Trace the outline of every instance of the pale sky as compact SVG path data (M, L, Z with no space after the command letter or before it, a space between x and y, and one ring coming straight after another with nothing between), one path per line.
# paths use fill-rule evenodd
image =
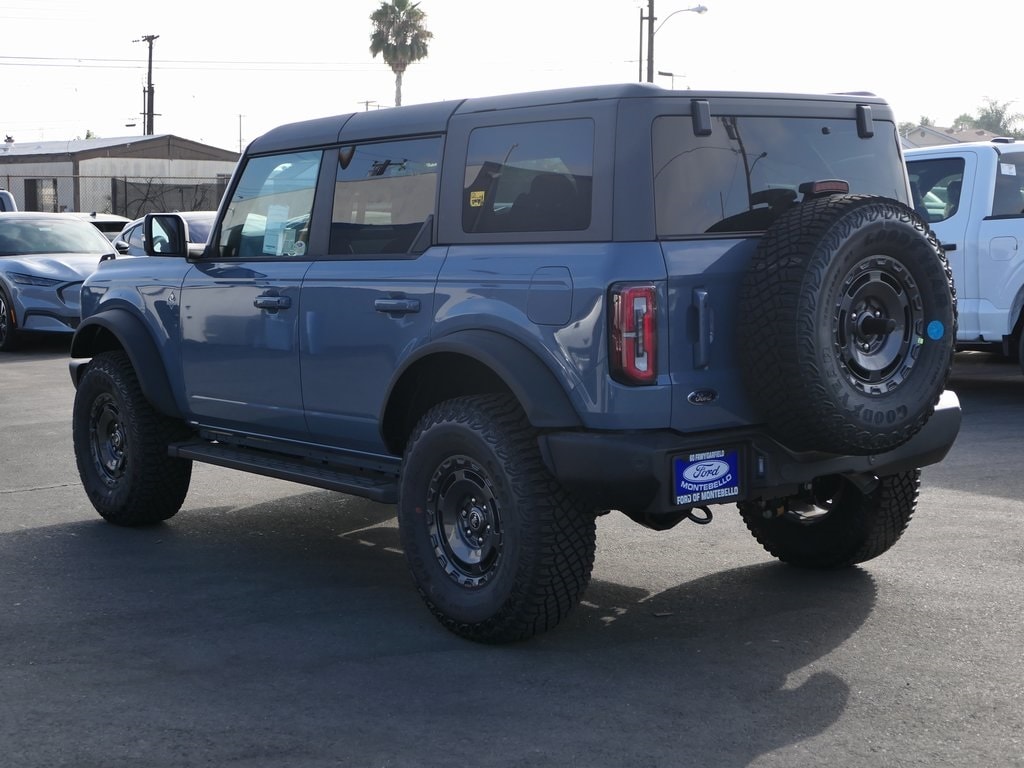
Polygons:
M394 104L394 76L382 60L369 55L370 16L381 0L257 2L178 0L166 4L117 0L0 0L0 139L9 134L19 143L83 138L88 130L101 137L142 135L148 47L140 38L154 34L155 131L234 150L278 124L317 117ZM899 121L916 122L925 115L942 127L964 112L974 115L987 99L1010 104L1010 113L1024 112L1024 59L1018 38L1024 17L1024 1L1002 0L975 5L942 0L699 0L709 11L672 13L697 5L685 0L656 0L655 69L675 73L675 78L655 75L655 83L678 88L802 92L870 91L890 101ZM539 89L638 80L641 0L421 0L433 38L428 58L411 66L404 77L403 104Z

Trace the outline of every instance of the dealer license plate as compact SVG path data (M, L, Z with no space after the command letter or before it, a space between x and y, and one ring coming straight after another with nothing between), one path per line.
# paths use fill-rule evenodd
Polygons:
M740 497L740 459L738 450L713 449L699 451L674 457L673 462L675 501L676 505L692 505L725 502Z

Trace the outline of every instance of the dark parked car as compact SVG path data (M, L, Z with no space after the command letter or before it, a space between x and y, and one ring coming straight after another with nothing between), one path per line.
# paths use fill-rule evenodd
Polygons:
M99 261L113 253L113 246L96 227L84 220L63 214L30 212L0 213L0 351L7 351L15 347L23 334L34 332L72 333L78 324L80 315L79 298L82 281L97 268Z
M118 256L145 256L143 224L145 219L139 218L126 224L120 232L114 239L114 245ZM216 211L194 211L178 213L184 221L187 227L188 243L203 245L208 241L212 225L216 217Z

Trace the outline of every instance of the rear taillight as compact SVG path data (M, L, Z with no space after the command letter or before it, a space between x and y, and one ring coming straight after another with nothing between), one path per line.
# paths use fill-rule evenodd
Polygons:
M615 380L628 384L650 384L655 382L657 375L657 344L655 302L656 287L650 284L613 286L611 293L611 316L610 349L611 375Z

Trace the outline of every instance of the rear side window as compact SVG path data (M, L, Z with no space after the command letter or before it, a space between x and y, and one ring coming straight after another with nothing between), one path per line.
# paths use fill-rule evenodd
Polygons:
M907 165L914 208L928 222L939 222L951 217L960 209L962 186L965 167L965 160L960 157L915 160L908 160Z
M435 210L442 145L440 136L408 140L344 146L339 149L330 242L330 254L355 257L407 253L427 219Z
M310 151L252 158L246 164L221 225L219 248L223 258L263 259L302 258L306 252L309 223L322 152Z
M540 232L584 230L590 227L594 145L594 124L589 118L477 128L470 134L462 206L463 231L467 233Z
M784 211L801 200L800 185L809 182L837 179L847 182L851 193L873 194L908 202L905 173L895 129L886 130L877 122L873 138L859 138L855 120L727 116L715 117L711 136L695 136L690 116L661 116L653 124L653 159L657 230L659 237L758 231L768 228Z
M993 195L992 216L1021 216L1024 212L1024 155L1015 154L1013 155L1003 155L999 160Z

